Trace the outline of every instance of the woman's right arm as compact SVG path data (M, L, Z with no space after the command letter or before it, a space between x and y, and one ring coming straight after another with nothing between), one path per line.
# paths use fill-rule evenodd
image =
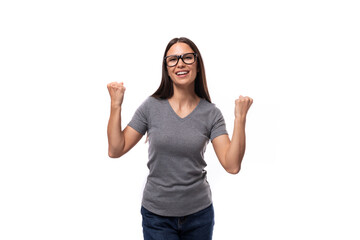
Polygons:
M122 131L121 128L121 107L123 100L125 89L122 83L112 82L107 85L108 90L111 98L111 109L110 116L108 124L107 132L108 136L108 153L109 157L114 158L120 157L126 153L139 142L143 135L138 132L132 128L128 126Z

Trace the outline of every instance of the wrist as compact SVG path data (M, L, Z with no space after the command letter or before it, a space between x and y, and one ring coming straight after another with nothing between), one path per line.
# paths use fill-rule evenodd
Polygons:
M246 116L235 116L235 122L243 123L243 125L246 121Z
M114 110L121 110L121 105L117 104L115 104L111 103L111 109Z

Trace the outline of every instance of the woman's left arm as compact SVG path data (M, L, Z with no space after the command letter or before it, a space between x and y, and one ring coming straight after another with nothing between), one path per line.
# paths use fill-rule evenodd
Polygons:
M235 100L235 113L234 128L232 138L230 142L228 135L221 135L213 139L212 143L216 154L221 164L227 172L232 174L236 174L240 171L241 167L241 163L245 152L246 142L245 129L246 119L247 113L249 109L253 102L253 98L240 96L239 98Z

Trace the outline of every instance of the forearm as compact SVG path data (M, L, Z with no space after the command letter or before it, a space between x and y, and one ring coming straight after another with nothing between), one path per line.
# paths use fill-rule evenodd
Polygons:
M226 155L226 161L227 169L228 169L233 173L237 173L240 171L241 167L241 163L245 152L246 144L245 128L246 118L244 117L236 117L234 121L234 128L232 137L229 148L228 149Z
M108 153L110 157L118 157L120 156L125 143L124 139L124 135L121 129L121 106L111 106L110 118L109 119L107 131L109 148Z

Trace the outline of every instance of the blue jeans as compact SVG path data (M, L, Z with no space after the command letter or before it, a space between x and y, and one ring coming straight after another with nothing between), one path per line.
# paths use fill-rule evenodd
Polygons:
M166 217L157 215L149 211L143 207L141 207L142 221L144 240L211 240L212 238L214 223L214 212L213 205L210 206L200 211L193 214L182 217Z

